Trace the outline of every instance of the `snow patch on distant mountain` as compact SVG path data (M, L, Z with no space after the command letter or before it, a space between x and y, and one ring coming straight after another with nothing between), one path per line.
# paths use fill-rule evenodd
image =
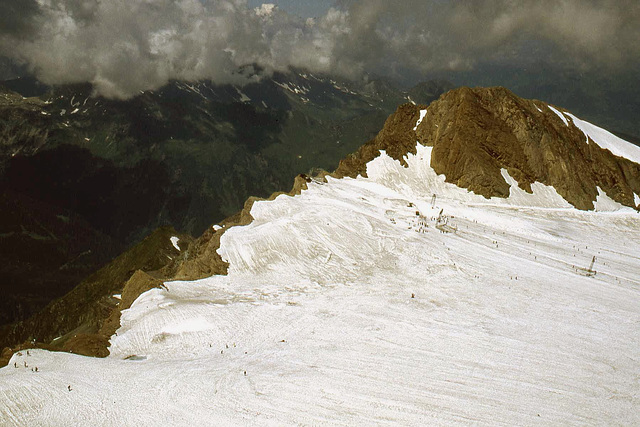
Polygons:
M239 102L247 102L251 101L251 98L250 98L238 88L236 87L234 87L240 97Z

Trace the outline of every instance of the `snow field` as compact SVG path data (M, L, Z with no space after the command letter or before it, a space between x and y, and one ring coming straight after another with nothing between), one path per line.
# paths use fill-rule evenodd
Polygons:
M0 424L15 425L360 425L629 425L640 424L640 240L639 215L631 208L621 208L601 193L596 212L575 211L552 188L534 183L532 195L523 192L504 170L503 177L513 186L510 199L486 199L447 183L429 167L431 148L418 145L417 155L407 155L408 169L384 154L367 165L368 178L329 180L327 184L313 183L301 195L254 203L251 213L255 220L247 226L230 228L222 237L219 254L230 263L229 276L216 276L192 282L168 282L165 289L153 289L140 296L122 316L122 326L112 338L111 355L104 360L36 350L29 356L15 354L9 366L0 370ZM583 275L594 255L594 277ZM37 374L20 365L39 366Z

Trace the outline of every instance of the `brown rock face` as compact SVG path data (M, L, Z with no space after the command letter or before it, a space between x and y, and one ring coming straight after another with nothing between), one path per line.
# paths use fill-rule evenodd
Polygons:
M415 152L416 141L433 148L431 165L437 173L445 175L447 181L487 197L508 197L509 187L500 174L500 168L506 168L524 190L530 192L532 183L537 181L554 187L566 200L577 208L585 210L593 209L598 185L611 198L627 206L634 206L633 192L640 194L640 165L615 155L593 143L586 144L584 135L567 116L568 126L544 102L519 98L505 88L460 88L444 94L427 108L427 115L414 132L413 128L423 107L406 104L387 120L385 127L377 137L341 163L336 172L337 176L358 176L366 173L366 163L378 156L380 150L386 150L387 154L403 163L402 157L408 152Z
M337 169L332 175L337 178L341 178L346 176L354 178L359 175L366 176L366 164L379 155L380 150L385 150L388 155L404 164L403 156L408 152L415 153L417 136L413 129L420 115L420 109L426 108L426 106L415 106L411 104L403 104L386 121L384 126L376 138L362 145L357 152L352 154L341 160Z

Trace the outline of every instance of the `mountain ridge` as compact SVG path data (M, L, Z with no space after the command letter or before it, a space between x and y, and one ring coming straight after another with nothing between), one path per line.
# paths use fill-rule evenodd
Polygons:
M290 196L299 195L311 183L325 182L330 179L366 177L368 164L383 153L398 161L402 167L408 167L407 155L416 155L419 145L430 147L430 163L435 172L444 176L444 180L488 198L495 197L502 198L510 196L511 183L507 183L503 170L507 172L524 192L531 194L533 183L539 183L555 188L547 173L558 165L557 160L530 166L527 157L517 157L514 152L525 151L521 139L529 138L533 129L540 146L558 144L567 150L566 141L591 154L593 163L601 161L605 172L595 174L590 183L596 194L590 205L585 201L582 207L594 209L593 203L598 197L597 184L603 185L603 191L614 200L637 209L640 202L634 199L634 194L640 194L639 172L633 179L634 170L640 171L640 165L627 159L617 157L593 143L587 144L583 133L571 121L572 127L564 123L555 111L540 101L522 100L503 88L460 88L446 93L428 106L408 104L400 105L374 139L362 145L358 151L341 160L336 170L330 174L320 170L316 176L299 175L295 178L293 187L288 193L276 192L266 199L250 197L239 212L210 227L183 252L165 265L158 264L150 274L157 280L194 280L216 275L227 275L229 264L218 252L223 235L233 226L245 226L252 223L251 209L256 201L273 200L284 193ZM593 195L577 185L580 192L572 193L573 186L560 186L559 194L569 201ZM83 348L82 341L74 348L83 354L104 355L102 348L97 353L89 334L84 340L93 345ZM617 179L627 180L624 171L632 174L632 180L619 182L617 187L607 185L606 178L611 171L619 171L622 175L612 175ZM93 333L102 336L109 331L115 331L114 326L105 327L93 326ZM108 322L105 317L100 321L110 325L117 321L114 313L119 313L124 306L113 311ZM141 272L134 281L146 282ZM631 200L623 195L625 190L631 192ZM474 158L486 157L484 161L468 161ZM546 155L539 153L538 159L544 159ZM569 167L565 167L569 173L575 173ZM137 287L141 294L145 286ZM549 159L556 159L560 154L556 154ZM493 108L487 100L493 99ZM540 123L534 126L534 118ZM481 108L482 114L475 113Z
M226 223L212 227L201 253L194 244L185 249L169 234L158 241L183 260L217 253L227 272L192 281L158 279L157 273L134 271L119 297L123 310L102 324L102 333L113 331L107 358L91 358L30 348L9 355L10 366L0 369L0 392L8 404L0 407L0 419L15 423L149 423L196 424L204 419L216 424L378 424L392 422L405 425L500 424L634 424L638 423L637 374L640 365L636 327L640 319L638 213L599 191L593 210L575 209L551 186L535 181L526 192L505 168L500 168L501 177L509 186L509 197L486 197L449 182L431 166L436 146L425 146L414 138L414 151L403 154L401 163L381 149L366 165L366 177L299 176L300 194L293 197L278 195L271 201L248 200L243 211ZM595 143L606 145L601 130L573 118ZM96 340L78 334L67 342L93 350ZM420 109L418 118L406 128L417 130L428 118ZM558 127L572 117L558 111ZM609 145L613 151L630 146ZM249 223L232 227L232 221Z
M446 180L488 198L494 196L505 197L509 195L509 186L499 171L505 167L524 190L530 192L531 183L538 182L555 187L568 202L580 209L591 210L598 195L597 186L615 200L627 206L635 207L634 194L640 194L640 167L637 162L616 155L594 143L584 142L587 137L574 123L574 116L558 117L566 110L559 108L554 112L548 104L533 100L523 100L504 88L461 88L446 93L427 107L408 104L401 106L387 121L378 136L342 161L336 171L337 176L366 176L366 164L382 150L403 164L404 153L415 153L415 140L434 148L431 164L436 171L446 176ZM419 125L415 125L421 109L427 113Z
M5 197L0 215L0 242L13 256L0 269L8 291L15 290L15 297L24 310L8 308L2 323L22 319L51 300L43 295L61 296L93 272L161 226L171 225L181 232L197 236L203 233L211 221L222 220L238 211L250 195L265 197L287 186L296 175L316 167L333 168L341 157L375 134L397 103L406 101L407 92L373 80L360 84L295 69L246 86L222 85L209 81L192 82L172 81L160 90L144 92L126 101L96 97L90 84L45 87L33 79L23 78L0 84L0 187L6 192L20 193L20 197ZM72 245L55 218L76 218L98 238L76 251L59 251L48 242L27 237L38 236L44 226L59 242L57 249ZM12 271L31 271L30 282L51 284L41 291L39 299L19 292L28 285ZM436 81L412 96L434 97L452 84ZM20 221L12 212L23 211L30 205L43 227ZM76 268L79 274L69 281L68 274L59 274L58 268L67 265ZM47 260L59 260L55 268L36 265ZM95 256L78 258L78 254L91 252ZM19 246L14 243L16 236L22 236ZM117 250L102 251L109 244ZM44 254L35 260L31 253Z

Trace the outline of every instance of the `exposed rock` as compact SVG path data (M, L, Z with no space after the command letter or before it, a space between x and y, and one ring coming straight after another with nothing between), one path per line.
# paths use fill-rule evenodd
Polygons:
M531 193L531 184L537 181L554 187L566 200L577 208L585 210L593 209L598 185L611 198L627 206L634 206L633 192L640 193L640 165L615 155L593 143L586 144L585 135L567 118L568 126L544 102L521 99L506 89L498 88L461 88L446 93L428 107L426 116L414 132L420 109L426 107L404 104L387 121L384 128L375 139L341 162L335 173L336 177L366 175L366 163L379 155L379 150L385 150L388 155L404 164L403 156L407 153L414 153L416 141L433 147L431 165L437 173L445 175L447 181L487 197L508 197L510 188L501 175L500 168L506 168L524 190Z
M65 342L61 349L63 351L87 356L98 357L105 357L109 355L109 352L107 348L109 342L109 338L101 334L77 334Z
M366 164L379 155L380 150L385 150L388 155L406 165L403 159L404 155L409 152L416 153L416 133L413 129L419 117L419 111L428 107L425 106L416 106L412 104L404 104L399 107L396 112L387 119L383 128L376 137L359 148L357 152L352 154L341 160L337 169L333 174L334 177L341 178L346 176L354 178L359 175L366 176Z

